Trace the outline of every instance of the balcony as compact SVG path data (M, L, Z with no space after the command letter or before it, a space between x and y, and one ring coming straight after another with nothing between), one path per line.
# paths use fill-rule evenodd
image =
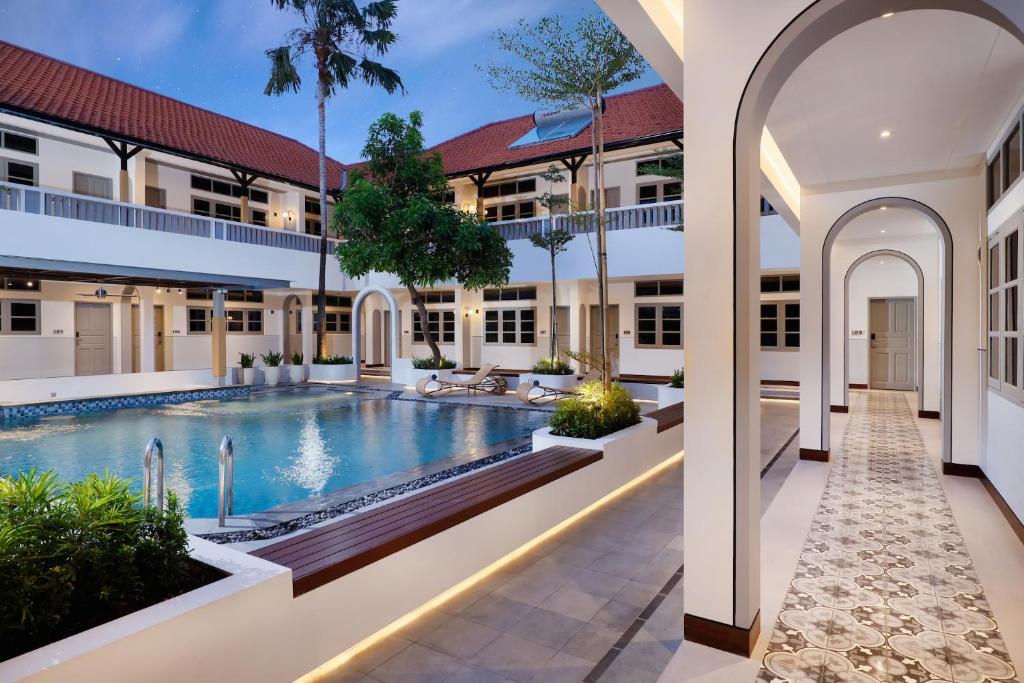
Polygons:
M614 208L605 210L607 232L614 231L648 228L667 228L683 224L684 215L683 200L676 201ZM526 239L533 235L545 232L550 228L567 230L571 234L583 234L595 232L597 227L592 212L571 215L561 214L508 221L491 222L507 241Z

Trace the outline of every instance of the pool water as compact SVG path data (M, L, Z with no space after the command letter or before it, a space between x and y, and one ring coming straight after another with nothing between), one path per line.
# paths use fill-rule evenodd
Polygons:
M253 513L402 471L468 451L526 435L545 424L548 416L540 412L385 399L372 394L312 388L254 394L250 397L67 416L0 422L0 475L12 475L30 468L55 470L64 481L78 480L91 472L105 471L134 480L141 489L144 447L151 438L161 438L165 454L165 488L175 492L192 517L216 517L219 445L223 436L231 435L234 446L234 514Z

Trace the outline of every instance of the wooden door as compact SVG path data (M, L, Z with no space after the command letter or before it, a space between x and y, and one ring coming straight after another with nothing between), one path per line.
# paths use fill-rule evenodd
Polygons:
M917 381L915 344L916 330L916 299L902 298L898 299L871 299L869 303L870 361L869 380L870 388L900 390L915 390Z
M550 332L555 335L557 329L556 348L556 352L559 358L565 359L564 352L570 349L570 329L569 314L570 310L568 306L558 306L555 315L556 329Z
M110 374L112 370L112 317L110 304L98 303L75 303L75 314L76 375L95 375Z
M154 344L154 370L160 372L165 370L164 322L164 306L154 306L153 310Z
M618 335L619 325L617 305L611 305L607 307L606 322L608 350L614 376L618 373L619 361L619 340ZM599 357L601 352L600 321L600 306L592 305L590 309L590 321L589 328L591 332L589 350L594 356Z

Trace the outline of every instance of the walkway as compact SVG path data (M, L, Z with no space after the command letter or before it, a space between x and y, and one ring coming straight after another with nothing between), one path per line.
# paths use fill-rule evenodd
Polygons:
M759 681L778 681L868 683L895 681L902 683L952 681L959 683L1016 680L1015 671L953 514L904 395L890 392L868 392L854 402L841 447L838 451L764 659Z

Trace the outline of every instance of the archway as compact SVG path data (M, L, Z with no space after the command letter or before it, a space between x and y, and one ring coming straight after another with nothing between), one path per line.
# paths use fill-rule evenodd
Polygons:
M953 236L945 220L932 208L921 202L903 197L882 197L863 202L846 211L829 229L822 247L822 303L821 324L822 328L821 401L821 450L826 452L830 449L831 325L831 257L834 244L842 230L857 217L882 207L910 209L924 215L935 227L940 238L941 248L942 299L941 318L942 360L940 370L941 392L940 397L940 417L942 428L942 462L951 462L952 440L952 421L949 413L952 400L953 258ZM923 342L924 280L919 264L904 253L892 251L891 255L905 259L915 270L919 278L918 343ZM844 363L844 397L848 406L848 359ZM846 275L845 286L848 286L850 275L858 264L867 258L866 254L851 266ZM918 356L918 378L923 382L923 351ZM919 411L923 409L924 391L919 391Z
M361 290L357 295L353 303L352 312L352 347L357 381L361 375L362 339L362 306L367 297L375 293L383 296L388 305L390 312L390 356L388 363L393 377L396 365L395 360L398 347L398 306L390 291L379 285L370 285Z
M382 317L380 309L374 309L372 313L372 320L370 328L373 334L373 343L370 351L372 352L368 359L368 365L374 366L379 365L385 365L384 361Z
M860 265L872 259L889 256L904 262L915 272L917 284L916 329L917 377L918 389L918 410L920 415L924 409L925 380L924 361L924 313L926 305L923 271L917 261L905 253L890 249L878 249L867 253L856 259L848 268L844 277L844 316L843 363L844 367L843 386L844 406L849 406L850 370L850 360L849 339L845 332L850 329L850 282L854 273ZM830 347L823 341L826 349Z
M282 302L282 347L284 356L287 361L295 351L302 352L302 345L300 327L301 323L295 320L302 315L301 301L296 294L288 294ZM308 362L313 362L310 358Z

